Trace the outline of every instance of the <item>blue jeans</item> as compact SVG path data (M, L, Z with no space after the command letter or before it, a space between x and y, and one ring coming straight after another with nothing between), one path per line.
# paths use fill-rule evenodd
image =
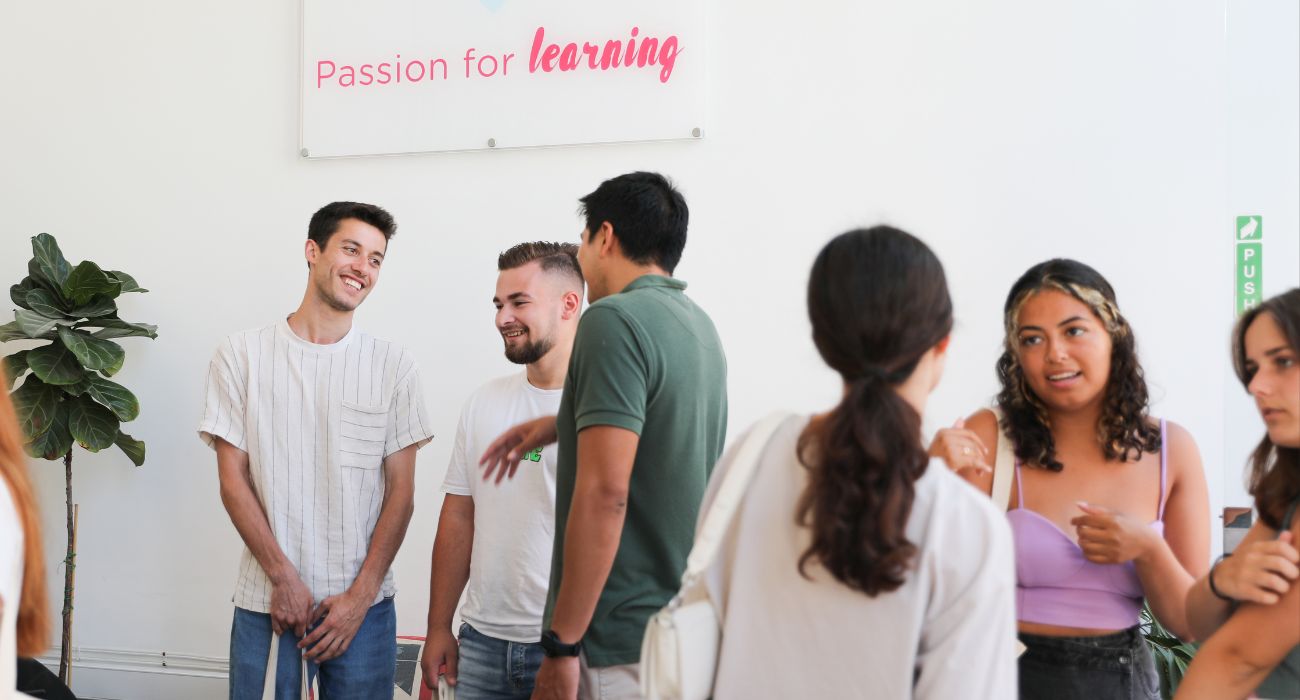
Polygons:
M319 678L320 700L345 700L393 697L396 662L396 637L394 604L391 597L371 606L346 652L321 664L308 663L309 679ZM232 625L230 660L230 700L261 700L272 636L271 616L235 607ZM291 630L282 635L277 659L276 700L298 700L301 685L300 651L296 646L300 640Z
M532 693L535 679L544 655L540 643L522 643L503 640L484 635L465 622L459 629L459 656L456 691L457 700L528 700Z

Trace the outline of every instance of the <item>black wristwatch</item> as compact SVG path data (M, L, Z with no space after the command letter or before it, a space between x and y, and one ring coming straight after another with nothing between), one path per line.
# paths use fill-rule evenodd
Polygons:
M563 657L575 657L579 655L581 651L582 644L581 640L572 644L566 644L561 641L556 633L552 630L548 629L541 636L540 643L545 656L550 658Z

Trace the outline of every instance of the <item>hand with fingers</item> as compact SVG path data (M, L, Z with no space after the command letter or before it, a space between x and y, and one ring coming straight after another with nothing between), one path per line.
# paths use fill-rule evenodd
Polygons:
M484 468L483 480L487 481L495 475L495 483L499 484L505 477L513 478L518 469L520 461L528 452L557 441L556 416L544 416L515 426L503 433L490 444L480 459L479 465Z
M311 622L312 605L313 599L310 591L295 570L289 569L277 581L273 581L270 604L270 613L273 631L278 635L291 631L300 638L306 633L306 628Z
M459 650L456 637L447 629L429 630L426 636L426 640L420 659L422 673L425 685L432 690L437 690L439 676L445 676L449 686L455 686L457 682L458 654Z
M1216 590L1224 596L1235 600L1270 605L1277 603L1300 576L1300 554L1295 545L1293 532L1285 531L1275 540L1253 542L1241 546L1229 557L1223 559L1211 569L1210 574Z
M530 700L576 700L579 688L580 664L578 657L544 658L535 680L534 690Z
M1078 507L1084 513L1069 521L1076 529L1078 544L1088 561L1099 564L1119 564L1145 557L1159 547L1163 540L1160 534L1146 523L1119 512L1100 506L1078 501Z
M350 590L343 593L325 598L311 613L311 620L320 622L297 646L304 651L303 655L305 659L319 664L342 655L346 651L365 618L372 601L360 599Z
M989 462L989 451L977 435L964 427L965 421L960 419L950 428L940 429L936 434L928 451L929 456L942 458L952 471L959 474L971 470L977 473L992 473L992 468Z

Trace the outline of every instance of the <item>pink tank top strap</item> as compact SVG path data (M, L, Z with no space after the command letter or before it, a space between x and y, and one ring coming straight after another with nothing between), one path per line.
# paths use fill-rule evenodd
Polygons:
M1158 509L1157 520L1163 521L1163 515L1165 507L1165 492L1167 468L1167 456L1168 444L1166 430L1166 420L1160 419L1160 437L1161 441L1160 464L1159 490L1158 495Z

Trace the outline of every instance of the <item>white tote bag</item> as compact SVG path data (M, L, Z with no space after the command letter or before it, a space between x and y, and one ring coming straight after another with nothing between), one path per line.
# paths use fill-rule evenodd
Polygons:
M263 695L263 700L276 700L275 685L277 670L278 652L281 640L281 635L272 633L272 639L266 667ZM318 696L318 683L314 680L309 682L307 662L299 653L299 662L301 667L300 700L315 700Z
M721 621L701 577L715 558L724 535L739 506L764 449L776 430L789 417L788 413L776 413L765 418L754 427L741 446L696 535L678 594L649 620L643 639L640 670L641 689L646 700L707 700L712 694L721 640Z

